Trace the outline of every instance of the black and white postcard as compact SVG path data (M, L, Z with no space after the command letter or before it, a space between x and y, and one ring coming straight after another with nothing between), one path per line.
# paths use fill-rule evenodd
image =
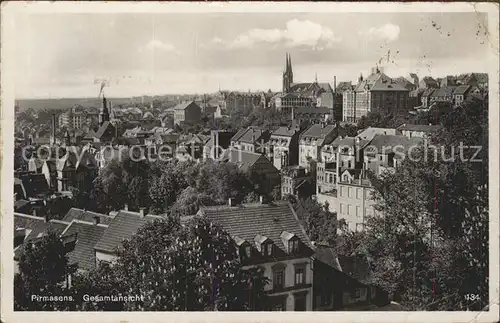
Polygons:
M441 3L277 3L32 2L4 2L1 8L2 187L1 194L1 322L104 321L183 321L466 322L496 322L499 318L499 8L493 4Z

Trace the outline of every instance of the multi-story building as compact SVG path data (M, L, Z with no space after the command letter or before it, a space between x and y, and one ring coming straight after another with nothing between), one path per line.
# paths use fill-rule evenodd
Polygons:
M306 168L298 165L284 167L281 171L281 195L283 198L289 195L293 195L300 198L307 198L315 193L315 187L314 178L311 177L311 175L306 173Z
M338 134L338 129L336 125L326 125L322 123L320 124L314 124L310 126L303 132L299 135L299 165L305 167L309 170L311 170L311 162L315 163L320 161L320 152L322 147L326 144L334 140L334 139Z
M270 195L274 188L279 188L281 183L280 173L269 160L269 159L262 154L243 150L234 149L230 149L225 152L223 160L237 164L239 166L240 170L247 174L250 180L254 185L258 193L264 195Z
M270 136L269 131L256 127L251 126L240 130L231 138L231 147L241 150L245 151L262 153L267 155L269 152L268 143Z
M192 123L197 122L201 120L201 109L193 100L188 102L180 103L174 107L174 123L178 125L182 123Z
M356 94L354 90L355 86L350 85L345 87L342 93L343 100L342 109L342 113L343 121L346 122L353 123L356 121L355 116L355 112ZM362 80L362 78L359 79Z
M253 109L262 105L262 99L263 101L262 93L244 92L230 92L225 94L224 105L223 109L229 112L238 110L245 111L250 111Z
M312 266L313 246L300 223L294 210L289 203L279 202L271 204L249 204L234 206L202 207L197 214L202 216L219 225L230 234L237 248L245 269L258 266L264 269L264 275L270 280L264 289L269 297L269 310L278 311L311 311L313 303L313 275Z
M396 117L396 116L405 114L408 110L408 104L409 90L386 75L377 68L372 70L372 74L365 79L361 80L354 90L355 94L355 106L354 121L356 121L370 112L377 112L383 115Z
M279 170L290 165L297 165L299 156L299 136L301 130L297 123L293 123L292 126L286 127L281 127L271 133L269 142L270 150L273 152L272 161L275 167Z

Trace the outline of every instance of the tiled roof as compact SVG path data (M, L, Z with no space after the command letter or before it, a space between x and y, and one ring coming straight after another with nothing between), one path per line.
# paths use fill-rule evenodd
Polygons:
M381 134L396 135L396 129L390 128L384 128L368 127L361 132L356 136L362 139L366 139L371 140L377 134Z
M94 247L101 238L107 229L107 226L103 225L97 225L73 221L70 224L62 235L63 237L72 235L76 233L77 235L77 241L73 250L68 255L70 264L77 263L79 268L85 270L91 270L95 268L96 264L96 260Z
M454 91L456 87L454 86L445 86L447 87L442 87L438 89L437 89L432 93L431 97L437 97L452 96Z
M272 136L280 136L291 137L296 133L298 129L297 128L287 127L279 127L279 128L272 132L271 135Z
M102 214L89 211L76 208L71 208L66 214L62 220L67 222L71 222L73 220L79 220L88 222L92 222L94 221L94 217L99 217L101 225L102 224L108 224L112 221L113 217L109 215Z
M427 132L427 133L440 131L439 130L443 127L442 126L438 125L423 125L405 124L401 124L397 129L401 131L410 131Z
M336 125L327 125L323 127L321 124L314 124L309 127L301 134L300 138L309 137L320 138L325 136L335 129Z
M260 140L261 138L265 133L265 131L261 129L252 127L247 127L249 128L239 130L231 139L231 141L240 141L246 143L253 143L256 141Z
M30 202L26 200L20 199L21 200L16 200L14 203L14 210L16 210L20 209L29 204L30 204Z
M30 234L27 236L25 241L29 241L35 239L40 238L45 235L50 231L55 233L56 235L60 235L70 223L58 220L51 219L53 220L51 220L47 222L38 222L33 228Z
M22 181L22 184L26 193L27 197L33 197L37 195L37 194L41 194L49 190L48 184L44 174L30 174L21 176L20 180Z
M262 154L245 151L234 149L230 149L225 152L223 159L233 163L237 164L242 171L247 171L261 158L265 158Z
M141 217L139 213L123 210L118 212L114 219L110 223L108 228L102 237L98 242L95 247L96 250L113 253L116 248L120 246L123 240L130 239L137 231L141 227L147 222L162 218L158 216L148 215Z
M428 97L432 95L435 90L436 89L432 89L432 88L430 89L426 89L422 94L423 97Z
M25 229L32 230L39 224L45 222L45 218L26 214L18 213L14 213L14 227L15 229L19 229L23 228Z
M339 82L336 89L338 93L339 92L342 92L349 89L352 89L352 82L350 81L348 82Z
M185 102L177 104L174 108L174 110L184 110L189 106L192 104L195 104L193 105L200 107L193 101L187 101L189 102Z
M315 244L315 251L314 258L336 269L336 270L341 271L340 265L339 263L337 254L335 252L333 247L328 246L324 246L320 244Z
M395 135L375 135L375 137L370 141L369 146L375 147L378 153L382 153L382 149L386 153L391 153L396 147L401 146L408 150L411 146L415 146L419 145L423 142L423 138L408 138L405 136ZM398 148L397 151L402 153L401 148Z
M105 121L99 128L95 135L95 137L100 139L110 126L114 131L114 127L109 121Z
M453 93L455 95L463 95L471 88L470 85L461 85L456 87Z
M204 207L200 209L199 214L205 216L210 220L220 225L233 237L238 237L247 241L255 247L254 239L258 234L269 238L282 253L286 253L286 247L282 240L282 233L287 232L296 235L305 246L312 250L312 245L304 229L300 223L293 209L289 203L280 202L275 204L249 204L233 207L226 206Z

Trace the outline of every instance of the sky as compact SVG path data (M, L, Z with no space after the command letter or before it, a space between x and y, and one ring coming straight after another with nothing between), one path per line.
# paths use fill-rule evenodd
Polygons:
M431 75L436 77L471 72L488 72L487 60L492 50L485 27L487 15L478 13L248 13L169 13L115 13L50 13L25 13L16 17L16 98L50 98L93 97L98 95L100 80L106 79L109 85L105 90L107 96L118 97L188 93L211 93L219 89L245 91L267 90L280 91L286 52L291 54L295 82L312 82L316 78L321 82L346 81L356 81L360 74L368 75L372 67L379 64L390 77L407 76L411 71L420 77Z

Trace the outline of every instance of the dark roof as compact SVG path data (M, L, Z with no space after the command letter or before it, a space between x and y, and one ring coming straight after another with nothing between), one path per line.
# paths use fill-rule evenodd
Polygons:
M406 136L394 135L375 135L373 139L370 141L369 146L372 146L376 148L378 153L382 153L383 152L388 153L392 153L396 147L401 146L406 150L413 146L422 144L423 140L422 138L407 138ZM402 153L401 149L399 148L396 150L400 153ZM366 152L368 153L371 151L369 150Z
M227 150L223 157L223 161L224 160L237 164L242 171L248 171L260 158L264 158L267 160L262 154L246 151L234 149L229 149L231 150Z
M73 220L79 220L89 222L93 222L93 221L96 216L99 217L101 225L102 224L108 224L112 221L113 217L109 215L102 214L89 211L76 208L71 208L66 214L63 219L63 221L70 222Z
M309 127L302 133L300 137L302 138L307 137L311 137L320 138L325 136L335 129L336 125L328 125L324 126L320 124L314 124Z
M197 107L201 109L194 101L187 101L189 102L185 102L177 104L173 109L176 110L184 110L188 107L193 104Z
M239 130L231 139L231 141L239 141L247 143L254 143L254 142L259 140L265 133L265 131L261 129L252 127L247 127L249 128Z
M463 95L472 87L469 85L461 85L456 87L453 93L455 95Z
M343 256L339 256L338 259L342 272L359 281L365 284L369 281L371 274L369 264L365 258L361 256L353 256L349 257Z
M110 223L105 233L95 246L95 249L106 252L114 252L116 248L120 246L123 240L130 239L137 231L141 227L147 222L162 218L158 216L148 215L141 217L139 213L121 210Z
M16 211L30 204L30 202L26 200L22 199L18 200L17 199L14 203L14 210Z
M51 219L53 220L51 220L47 222L38 222L33 228L30 234L27 236L25 241L29 241L35 239L40 238L45 235L50 231L55 233L55 234L59 236L65 229L69 224L70 223L58 220Z
M226 206L202 207L199 212L210 220L220 225L233 237L237 237L245 240L254 246L254 240L257 235L261 235L270 239L281 251L286 252L286 247L282 240L282 233L287 232L296 235L307 247L311 249L312 245L304 229L300 223L291 205L287 203L280 202L275 204L248 204L234 207Z
M328 265L337 270L341 271L340 265L339 263L337 254L335 252L333 247L321 245L316 243L315 246L315 251L314 258Z
M114 131L114 127L109 121L105 121L99 128L95 135L95 137L100 139L109 127L111 127Z
M49 190L48 184L44 174L27 174L25 175L19 176L23 186L26 193L27 197L33 197L37 195L37 194L41 194Z
M442 127L443 126L437 125L423 125L405 124L401 124L397 129L401 131L413 131L426 132L430 133L431 132L435 132L439 131Z
M454 91L456 87L454 86L444 86L446 87L442 87L434 91L431 96L433 97L437 97L452 96Z
M281 127L280 127L271 133L271 136L282 136L291 137L296 133L298 129L297 128L287 127L283 127L285 126Z
M96 244L106 231L107 226L103 225L96 225L89 223L85 223L74 221L73 220L62 235L63 237L72 235L76 233L77 235L77 241L73 250L68 255L70 264L77 263L79 268L85 270L91 270L95 268L96 264L96 260L94 248Z
M14 213L14 228L17 229L21 229L21 228L25 229L32 230L39 224L44 222L46 218L31 215L18 213Z

